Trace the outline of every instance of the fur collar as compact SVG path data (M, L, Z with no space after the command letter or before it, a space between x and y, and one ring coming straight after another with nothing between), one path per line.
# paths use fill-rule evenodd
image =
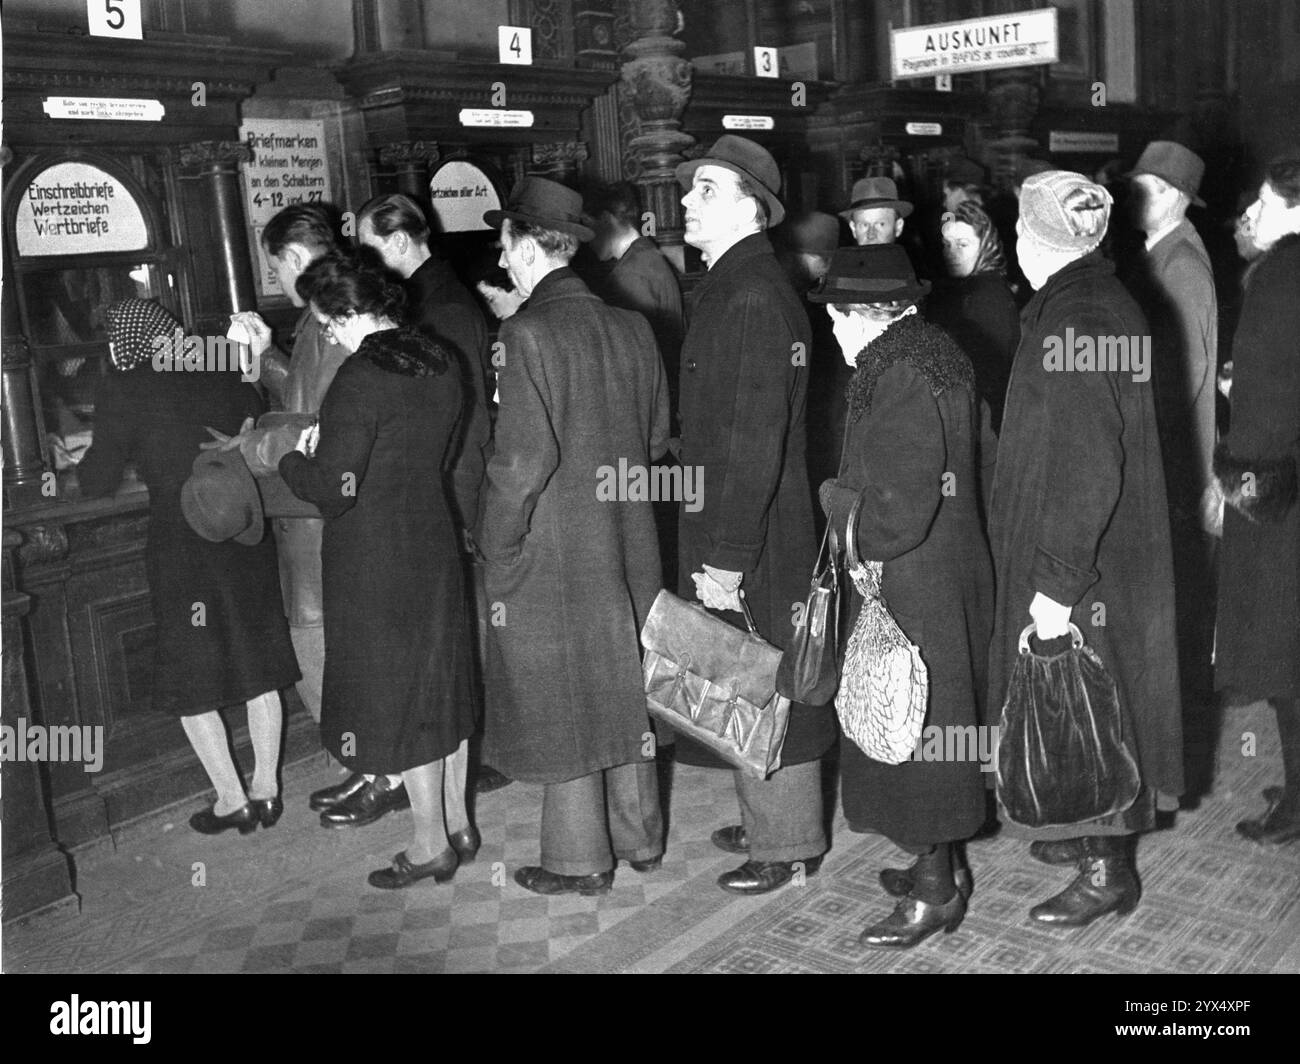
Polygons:
M367 335L358 346L356 355L367 360L381 370L409 377L441 376L450 366L450 356L446 350L419 330L408 326L396 328L381 330Z
M854 422L870 411L876 383L883 373L897 363L907 362L923 376L936 397L957 386L974 390L974 374L969 359L943 330L923 320L918 313L907 317L889 327L886 332L860 352L857 359L857 369L846 390L850 417Z

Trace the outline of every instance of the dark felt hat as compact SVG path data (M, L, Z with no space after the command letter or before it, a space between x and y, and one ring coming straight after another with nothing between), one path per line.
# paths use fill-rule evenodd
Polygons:
M1124 175L1129 178L1143 174L1149 174L1159 177L1172 186L1187 194L1194 205L1204 208L1205 204L1198 194L1205 167L1204 161L1196 154L1182 145L1171 141L1153 141L1146 146L1133 170Z
M244 545L255 545L261 541L264 531L264 516L261 498L253 476L238 449L226 450L202 450L193 463L191 474L181 487L181 506L184 518L197 535L211 542L222 542L232 539Z
M918 298L930 292L930 282L918 281L906 250L897 244L882 244L837 249L832 259L826 276L820 286L807 296L810 301L824 303L866 304Z
M965 156L953 156L948 159L945 165L944 176L946 181L961 184L972 184L983 185L987 183L988 177L986 169L979 163Z
M767 206L770 226L780 225L785 216L785 209L778 196L781 183L780 172L775 160L767 150L753 140L727 133L719 138L703 156L678 164L674 174L684 189L690 189L696 169L704 165L713 165L729 170L750 180Z
M791 251L831 257L840 245L841 223L836 216L820 212L808 212L788 217L782 226L773 236L782 241Z
M502 221L507 218L532 224L571 235L582 241L590 241L595 235L592 229L582 223L583 213L583 199L580 193L560 183L538 176L525 176L516 184L504 209L486 211L483 216L484 223L494 228L500 228Z
M858 180L853 186L850 206L845 210L839 212L840 216L851 221L854 211L861 209L890 208L895 210L899 218L907 218L912 212L913 206L910 202L899 199L896 185L892 179L884 177L867 177Z

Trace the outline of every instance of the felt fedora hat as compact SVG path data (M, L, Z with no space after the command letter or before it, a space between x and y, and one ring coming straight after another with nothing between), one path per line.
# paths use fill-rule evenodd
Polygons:
M1172 186L1189 195L1193 204L1203 208L1205 204L1198 194L1205 167L1204 162L1198 155L1182 145L1171 141L1153 141L1146 146L1133 170L1123 176L1131 178L1145 173L1159 177Z
M253 476L237 448L225 451L214 449L200 451L181 490L181 509L187 522L197 535L211 542L222 542L232 539L244 545L256 545L264 536L264 518L261 498Z
M964 156L953 156L947 160L944 170L944 180L959 184L972 184L983 185L987 183L988 177L986 168L974 160Z
M594 231L583 223L583 199L581 193L555 181L537 176L525 176L515 185L505 209L485 211L483 221L493 228L500 228L503 220L507 218L532 224L571 235L584 242L594 238Z
M793 252L819 255L830 257L840 246L841 222L836 216L820 212L807 212L788 217L774 236Z
M910 202L899 199L896 185L892 179L884 177L867 177L858 180L853 186L850 206L845 210L839 212L841 217L851 220L854 211L861 209L890 208L895 210L899 218L907 218L912 212L913 206Z
M780 172L774 157L759 144L746 138L726 133L719 138L703 156L683 162L676 167L675 175L680 185L687 190L691 188L694 174L701 166L710 165L721 167L749 179L765 202L769 217L769 227L779 225L785 217L785 209L778 196L781 184Z
M886 244L844 248L837 250L832 258L826 277L818 288L808 294L809 301L822 303L867 304L919 298L930 291L930 282L918 281L906 250L897 244Z

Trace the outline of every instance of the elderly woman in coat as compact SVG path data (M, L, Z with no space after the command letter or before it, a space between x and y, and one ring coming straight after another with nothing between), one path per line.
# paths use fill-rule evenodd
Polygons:
M916 281L906 252L898 245L872 245L837 251L825 284L809 298L827 305L846 362L857 367L848 387L848 430L838 478L823 483L820 496L831 523L843 536L849 511L861 499L855 532L858 555L882 563L882 595L902 630L918 645L930 678L926 727L973 737L982 717L987 649L993 601L992 569L981 524L975 455L979 416L971 362L947 334L921 319L917 305L930 286ZM841 743L842 798L851 829L879 832L916 858L910 870L886 869L880 876L887 892L900 899L892 915L862 932L861 943L874 948L909 948L941 929L953 931L965 915L970 873L960 865L959 843L977 832L985 817L983 776L976 742L957 760L917 758L894 765L873 760L848 741ZM853 595L855 619L863 600ZM869 290L872 303L859 302Z
M1131 836L1154 828L1156 808L1173 809L1183 789L1183 761L1170 534L1149 356L1142 358L1147 323L1098 250L1107 229L1112 203L1105 189L1074 172L1050 171L1027 178L1021 191L1017 254L1035 294L1022 315L1023 334L1011 375L988 517L997 584L996 620L990 655L990 707L1004 706L1020 633L1031 619L1050 652L1073 621L1114 678L1140 771L1142 789L1131 808L1106 818L1051 828L1008 827L1035 840L1030 854L1050 864L1074 865L1079 875L1063 891L1030 911L1031 919L1048 924L1080 927L1109 912L1126 913L1136 906L1140 892L1131 853ZM1116 348L1100 338L1127 338L1128 364L1116 368L1100 352Z
M1217 628L1216 687L1234 701L1269 700L1276 714L1282 749L1284 787L1266 789L1267 813L1237 825L1239 833L1263 844L1282 844L1300 839L1300 506L1297 502L1297 466L1300 456L1300 299L1300 152L1270 163L1258 198L1248 211L1257 244L1265 252L1253 268L1235 341L1230 430L1215 453L1215 508L1224 511Z

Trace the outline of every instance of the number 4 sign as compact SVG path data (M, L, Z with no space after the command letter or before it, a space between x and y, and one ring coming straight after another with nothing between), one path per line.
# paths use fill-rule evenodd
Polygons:
M141 10L141 0L87 0L88 31L89 35L143 40Z
M531 30L527 28L508 26L498 26L499 40L499 60L500 64L531 65L532 61L531 42Z

